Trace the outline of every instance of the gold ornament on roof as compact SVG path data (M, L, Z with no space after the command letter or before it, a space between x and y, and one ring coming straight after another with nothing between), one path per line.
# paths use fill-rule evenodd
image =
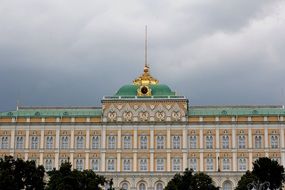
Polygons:
M133 81L134 86L135 85L139 85L139 86L158 84L159 82L159 81L150 75L149 70L149 66L146 64L145 63L144 69L144 73L142 74L137 78Z

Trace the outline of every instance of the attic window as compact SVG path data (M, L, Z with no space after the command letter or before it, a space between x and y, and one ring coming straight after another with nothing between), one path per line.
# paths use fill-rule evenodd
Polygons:
M220 113L223 115L227 115L227 111L225 110L224 110Z
M68 112L64 112L63 115L66 115L64 116L68 115Z
M40 116L40 112L36 112L35 115L36 116Z
M11 116L14 114L12 112L7 112L9 113L6 115Z

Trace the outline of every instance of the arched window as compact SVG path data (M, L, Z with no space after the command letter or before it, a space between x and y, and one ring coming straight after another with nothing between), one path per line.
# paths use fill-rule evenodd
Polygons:
M197 171L197 159L195 158L190 158L190 162L189 160L190 164L189 162L189 168L194 169L192 170Z
M142 171L146 171L147 169L147 159L140 159L140 170Z
M243 135L239 135L238 138L238 144L239 148L243 149L244 147L245 149L245 143L246 145L245 140L245 136Z
M246 158L240 158L238 159L239 171L246 171L247 167L246 168L247 164Z
M206 161L206 170L209 171L213 171L213 158L207 158Z
M139 186L139 190L146 190L146 185L143 183L142 182Z
M92 139L92 149L96 149L100 148L100 140L99 136L93 136Z
M227 135L223 135L222 140L222 146L224 149L228 149L229 147L229 136Z
M115 160L113 159L108 159L107 166L107 170L110 171L114 171L115 169Z
M173 171L180 171L180 158L173 158L172 163L172 167Z
M173 142L172 143L173 149L180 149L180 137L178 136L173 136L172 140Z
M163 190L163 186L162 183L157 183L156 188L156 190Z
M222 161L223 165L223 170L225 171L229 171L230 169L230 159L228 158L223 158L223 163Z
M130 149L131 147L131 137L129 136L124 136L123 143L124 149Z
M46 139L46 147L47 149L51 149L53 146L53 137L51 136L47 136Z
M223 184L223 190L232 190L233 189L232 184L230 181L225 181Z
M122 190L128 190L128 183L124 182L122 185Z
M76 146L78 149L82 149L84 146L84 137L82 136L77 136L76 142Z
M162 158L158 158L157 161L156 168L157 166L157 171L164 171L164 159Z
M143 149L147 149L147 137L145 136L141 136L140 139L140 148Z

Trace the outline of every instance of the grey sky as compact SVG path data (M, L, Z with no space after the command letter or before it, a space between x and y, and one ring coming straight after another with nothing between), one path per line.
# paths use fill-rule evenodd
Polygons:
M100 106L101 96L114 94L120 86L129 83L142 72L144 61L144 26L148 24L149 44L148 60L153 76L159 79L161 83L167 84L180 95L184 95L189 98L192 105L285 104L285 34L285 2L280 0L175 0L155 1L151 0L143 1L128 0L124 1L101 1L87 0L83 1L67 0L51 0L47 1L29 0L0 0L0 111L14 110L18 99L21 105L42 106Z

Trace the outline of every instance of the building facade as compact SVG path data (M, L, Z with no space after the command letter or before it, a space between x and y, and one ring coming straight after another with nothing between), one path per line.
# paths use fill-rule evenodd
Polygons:
M284 122L285 110L283 106L192 106L184 96L178 96L166 85L159 84L158 80L154 79L149 72L149 68L146 64L143 74L133 81L133 84L122 86L115 95L102 98L102 107L19 107L14 111L0 113L0 156L10 155L27 160L35 160L37 164L43 165L47 171L57 168L64 162L69 161L76 170L92 169L97 173L113 179L116 189L141 190L162 190L175 173L181 172L190 167L195 171L203 171L212 177L215 184L225 190L232 190L246 170L251 170L253 160L265 156L277 160L280 164L285 165Z

